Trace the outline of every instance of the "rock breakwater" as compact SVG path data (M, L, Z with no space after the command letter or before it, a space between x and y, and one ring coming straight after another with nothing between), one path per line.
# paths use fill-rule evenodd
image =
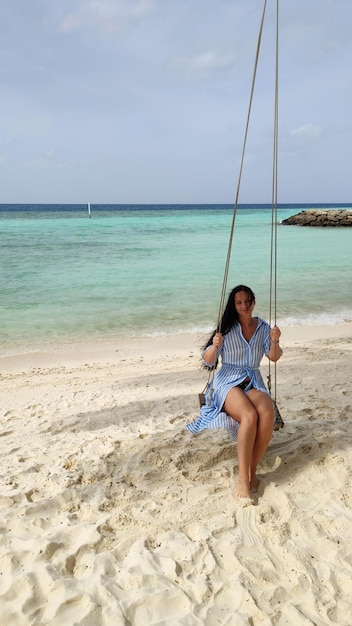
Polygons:
M352 226L352 210L340 209L310 209L301 212L286 219L282 220L282 224L287 225L313 226L320 227L345 227Z

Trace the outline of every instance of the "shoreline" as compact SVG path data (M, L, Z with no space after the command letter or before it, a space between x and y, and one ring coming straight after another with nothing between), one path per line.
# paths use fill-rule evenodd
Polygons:
M125 359L138 357L150 360L164 355L170 352L179 356L186 355L188 352L197 357L208 334L204 333L182 333L166 335L131 337L102 340L67 342L54 342L49 345L41 346L27 344L22 350L18 350L13 354L1 354L0 348L0 371L7 371L25 369L32 367L42 367L56 366L61 363L65 363L78 366L90 361L113 363L119 363ZM329 325L317 325L311 326L305 325L281 327L282 334L281 341L283 348L316 341L335 339L342 340L352 337L352 322L347 322L343 324Z

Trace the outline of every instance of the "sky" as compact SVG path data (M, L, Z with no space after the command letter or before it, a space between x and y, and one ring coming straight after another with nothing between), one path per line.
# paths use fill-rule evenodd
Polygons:
M111 203L118 204L233 203L236 196L260 23L265 0L30 0L2 0L0 10L0 203ZM352 142L352 0L279 0L278 159L278 203L352 202L351 150ZM271 203L274 135L275 50L276 0L267 0L264 25L238 202Z

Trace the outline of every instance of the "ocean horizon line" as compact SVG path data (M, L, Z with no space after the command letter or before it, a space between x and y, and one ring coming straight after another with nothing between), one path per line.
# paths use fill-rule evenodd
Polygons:
M77 210L82 209L86 210L88 205L96 210L103 210L107 208L121 210L161 210L174 209L183 210L191 209L194 210L212 210L216 209L229 210L234 209L235 203L166 203L110 203L90 202L70 203L66 202L62 203L39 203L31 202L29 203L0 203L0 211L34 209L38 211L55 209L68 210ZM281 210L320 208L352 208L352 202L331 202L327 203L319 202L313 202L287 203L277 203L277 208ZM272 209L272 203L237 203L237 209L253 210L264 209Z

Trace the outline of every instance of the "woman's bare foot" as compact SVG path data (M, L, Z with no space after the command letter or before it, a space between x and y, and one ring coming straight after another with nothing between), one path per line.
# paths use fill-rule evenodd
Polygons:
M255 475L250 481L250 489L251 493L257 493L260 481L259 480Z
M251 492L250 483L248 479L247 480L242 478L238 477L236 492L236 497L237 499L246 498L251 498Z

